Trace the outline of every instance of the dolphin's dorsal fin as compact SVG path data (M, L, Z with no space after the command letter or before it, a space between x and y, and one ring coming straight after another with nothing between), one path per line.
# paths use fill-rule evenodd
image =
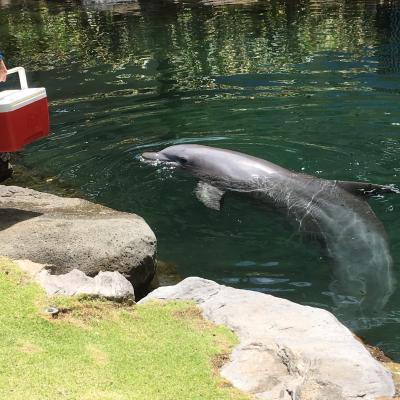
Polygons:
M222 198L225 192L215 187L210 184L200 181L199 181L195 190L195 194L199 201L203 203L207 207L217 210L220 210L221 206Z
M352 194L364 197L368 197L380 194L393 193L400 194L400 190L392 186L388 186L369 183L363 182L341 181L336 181L336 184L343 189Z

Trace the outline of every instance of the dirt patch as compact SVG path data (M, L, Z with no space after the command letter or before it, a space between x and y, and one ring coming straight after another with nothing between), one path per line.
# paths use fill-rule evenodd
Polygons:
M42 352L43 350L41 347L29 341L19 342L18 347L19 351L26 354L36 354Z
M92 344L89 344L86 349L89 354L91 358L97 365L102 366L106 366L108 363L108 355L96 346Z
M190 306L184 309L175 311L172 314L172 318L188 321L197 329L201 331L207 330L212 328L213 324L203 318L201 310L195 306Z
M56 307L59 311L55 317L42 312L41 314L42 318L56 322L54 323L66 322L84 328L90 328L92 324L102 320L107 320L119 323L121 316L120 310L129 314L131 318L137 319L138 317L135 311L134 307L123 304L105 300L82 297L78 296L77 298L53 298L52 307ZM44 309L43 304L42 304L40 309Z

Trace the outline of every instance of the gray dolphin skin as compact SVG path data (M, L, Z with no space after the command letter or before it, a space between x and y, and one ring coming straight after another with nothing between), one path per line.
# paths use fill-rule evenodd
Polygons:
M366 201L369 196L386 193L400 193L393 187L360 182L333 181L293 172L265 160L234 151L194 144L183 144L168 147L159 152L142 154L142 161L153 164L166 164L186 172L200 180L194 192L198 199L208 207L219 211L223 197L226 192L245 194L278 209L297 223L301 232L322 240L334 265L333 271L334 279L330 287L335 303L339 308L354 307L364 312L381 310L395 289L395 280L392 270L392 261L387 236L383 226Z

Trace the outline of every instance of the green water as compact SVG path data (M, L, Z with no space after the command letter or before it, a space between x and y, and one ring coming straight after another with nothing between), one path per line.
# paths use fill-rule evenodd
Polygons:
M267 159L284 167L329 179L358 180L385 184L400 183L400 9L388 1L334 1L304 0L238 2L232 4L192 1L185 2L149 1L113 4L46 1L0 1L0 45L7 55L9 66L23 65L30 71L29 79L33 86L46 86L50 102L51 136L28 147L23 152L24 162L44 175L55 176L78 189L88 198L118 209L138 213L144 217L158 236L160 259L176 264L181 276L197 275L230 285L269 293L302 303L333 310L329 287L333 267L317 246L304 241L289 224L278 215L263 212L250 204L231 200L220 213L206 208L193 196L194 182L191 178L140 164L138 158L141 152L177 143L193 142L233 149ZM383 311L363 321L357 332L400 361L400 293L397 289ZM400 260L400 195L371 199L371 205L388 232L398 280ZM351 326L361 321L344 321Z

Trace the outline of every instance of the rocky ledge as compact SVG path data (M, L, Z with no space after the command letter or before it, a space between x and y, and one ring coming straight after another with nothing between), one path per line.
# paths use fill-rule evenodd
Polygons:
M240 342L234 350L229 361L221 370L222 375L236 387L261 399L276 400L342 400L391 398L395 392L392 376L379 362L374 359L360 341L329 312L321 309L301 305L265 294L223 286L211 281L199 278L188 278L174 286L160 287L139 302L142 303L154 299L168 300L179 299L195 301L201 308L205 318L217 324L223 324L235 332Z
M118 211L77 198L65 198L20 187L0 185L0 255L15 259L27 259L43 265L54 275L66 274L75 269L80 270L90 277L94 277L101 271L117 271L130 281L135 289L141 289L151 281L155 272L156 239L153 232L143 219L137 215Z

